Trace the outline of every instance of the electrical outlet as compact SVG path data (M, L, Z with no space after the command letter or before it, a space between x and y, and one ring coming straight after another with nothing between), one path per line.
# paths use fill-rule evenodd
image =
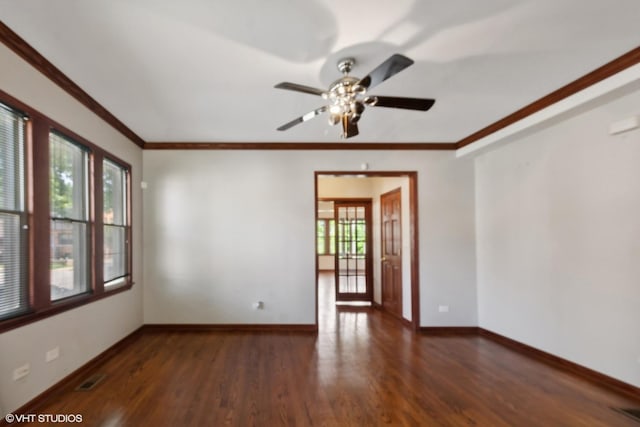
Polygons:
M60 352L59 346L56 346L56 347L46 352L45 360L46 362L50 362L58 358L59 356L59 350Z
M438 311L441 313L445 313L449 312L449 306L447 305L441 305L438 307Z
M13 380L16 381L29 375L30 371L30 365L31 364L27 363L26 364L17 368L13 371Z

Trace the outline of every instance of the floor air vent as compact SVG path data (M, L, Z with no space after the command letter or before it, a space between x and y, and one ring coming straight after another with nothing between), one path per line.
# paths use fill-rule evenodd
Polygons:
M81 383L75 390L78 391L87 391L91 390L99 383L104 379L106 375L104 374L95 374Z
M616 411L628 416L629 417L639 422L640 422L640 409L617 408L612 408Z

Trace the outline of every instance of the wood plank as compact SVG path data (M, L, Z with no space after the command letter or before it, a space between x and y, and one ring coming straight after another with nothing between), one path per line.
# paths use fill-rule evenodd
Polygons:
M636 422L610 407L639 407L640 400L597 385L574 373L540 361L482 335L435 335L417 334L379 310L342 307L335 309L330 290L320 289L319 332L256 331L143 331L109 359L85 374L104 373L107 377L90 392L75 392L76 382L68 382L38 408L38 413L82 414L84 425L180 425L189 426L212 425L324 425L328 426L393 425L481 426L546 425L635 426Z

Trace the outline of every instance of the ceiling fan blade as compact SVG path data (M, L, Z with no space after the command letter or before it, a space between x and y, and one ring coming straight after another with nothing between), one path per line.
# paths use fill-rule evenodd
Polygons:
M371 106L406 109L414 110L427 111L434 105L435 101L434 99L400 97L378 96L371 96L364 99L364 101L367 106Z
M287 82L283 82L273 86L276 88L290 90L315 95L322 96L325 91L323 90L308 86Z
M378 66L365 77L358 82L359 85L368 89L374 87L413 64L414 61L400 54L394 54Z
M277 130L282 131L288 130L290 128L298 124L302 123L311 119L319 115L327 110L329 106L324 106L303 115L277 128Z
M356 136L359 134L358 128L357 124L346 114L342 116L343 136L345 139Z

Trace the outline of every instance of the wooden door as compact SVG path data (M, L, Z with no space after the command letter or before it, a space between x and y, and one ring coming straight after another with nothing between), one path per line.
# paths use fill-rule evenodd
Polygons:
M401 213L401 188L381 195L381 238L382 242L381 261L381 287L382 305L383 309L396 316L402 319L402 254Z
M335 269L336 301L364 301L371 302L373 297L372 282L371 219L371 201L334 201L335 227L336 232Z

